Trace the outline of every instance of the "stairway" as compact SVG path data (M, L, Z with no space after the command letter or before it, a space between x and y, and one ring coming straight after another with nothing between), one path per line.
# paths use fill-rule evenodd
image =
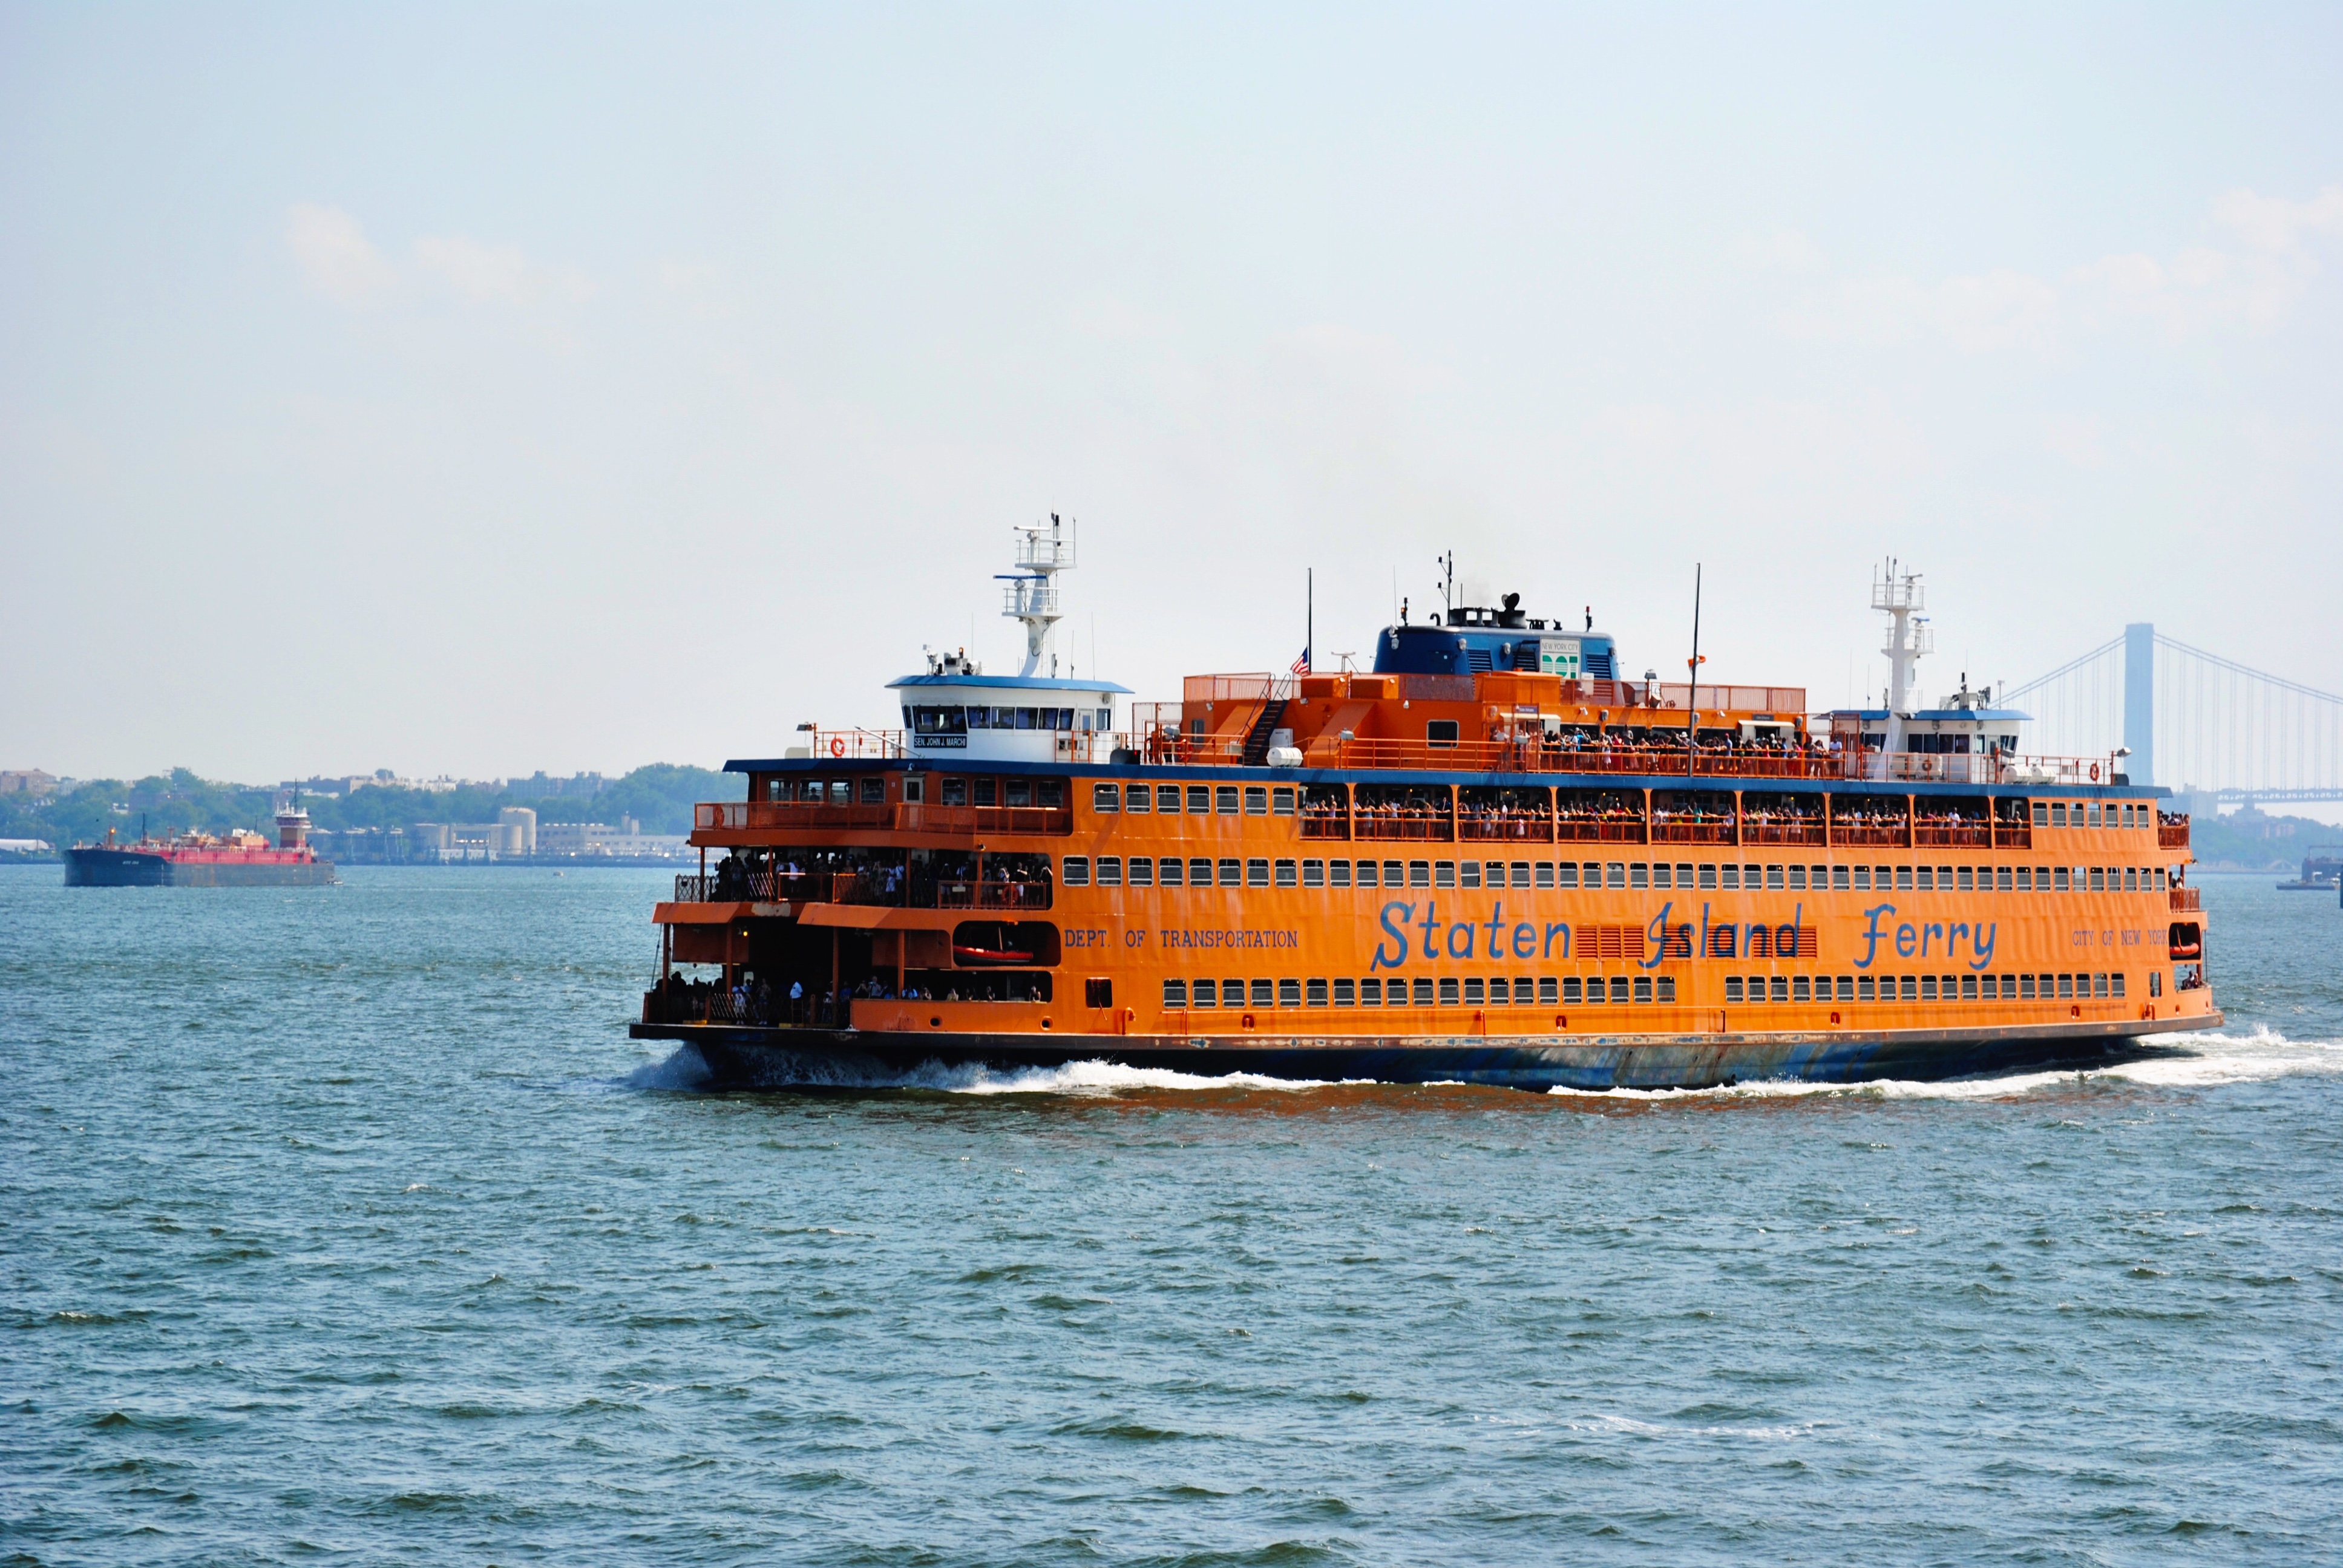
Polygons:
M1286 704L1286 700L1273 699L1265 702L1262 711L1248 733L1241 759L1242 765L1250 767L1264 767L1272 732L1279 727Z

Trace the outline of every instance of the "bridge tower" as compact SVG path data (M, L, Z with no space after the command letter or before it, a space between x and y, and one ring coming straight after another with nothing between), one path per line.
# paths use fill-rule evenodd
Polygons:
M2154 784L2154 686L2155 629L2152 623L2133 623L2126 626L2124 641L2125 679L2123 744L2130 750L2126 774L2133 785Z

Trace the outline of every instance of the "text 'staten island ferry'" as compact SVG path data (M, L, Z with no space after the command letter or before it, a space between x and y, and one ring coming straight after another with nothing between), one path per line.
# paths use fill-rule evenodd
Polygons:
M320 858L307 839L310 819L297 804L275 815L278 840L273 846L265 835L240 829L221 837L190 831L157 840L143 836L135 843L118 844L111 829L103 843L76 844L65 852L65 879L67 886L263 886L269 887L325 885L336 881L334 863Z
M1889 567L1872 599L1892 620L1886 706L1809 716L1803 689L1624 680L1611 638L1503 608L1451 606L1439 622L1387 627L1369 673L1191 676L1179 703L1135 704L1118 728L1114 683L1057 678L1048 648L1073 540L1055 518L1020 534L1005 611L1028 628L1023 671L990 677L958 654L900 680L902 731L812 730L782 757L728 762L749 778L749 799L697 808L702 868L656 909L663 966L634 1035L691 1041L722 1084L811 1082L938 1063L1013 1068L1087 1060L1310 1079L1456 1080L1536 1088L1702 1087L1763 1079L1930 1078L2101 1057L2142 1037L2219 1024L2205 970L2205 915L2186 879L2189 825L2115 769L2120 760L2023 756L2022 716L1964 689L1937 709L1908 710L1914 661L1929 649L1919 581Z

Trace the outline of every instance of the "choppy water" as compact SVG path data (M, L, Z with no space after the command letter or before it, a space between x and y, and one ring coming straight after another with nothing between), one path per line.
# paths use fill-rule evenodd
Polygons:
M1521 1563L2331 1561L2343 1554L2343 911L2258 879L2205 878L2229 1030L2192 1054L2110 1071L1943 1086L1544 1097L1481 1089L1230 1084L1096 1069L800 1096L715 1097L622 1026L651 964L652 874L356 870L335 890L65 890L54 868L0 869L0 1549L17 1562Z

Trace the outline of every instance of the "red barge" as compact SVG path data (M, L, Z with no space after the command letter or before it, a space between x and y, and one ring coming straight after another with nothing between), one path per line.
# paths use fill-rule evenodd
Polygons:
M157 840L144 835L134 843L119 844L111 829L102 844L76 844L65 853L65 885L103 887L196 886L282 887L326 885L337 880L333 862L321 859L307 840L309 819L307 811L296 807L276 814L277 841L273 846L265 835L239 828L222 837L189 831Z

